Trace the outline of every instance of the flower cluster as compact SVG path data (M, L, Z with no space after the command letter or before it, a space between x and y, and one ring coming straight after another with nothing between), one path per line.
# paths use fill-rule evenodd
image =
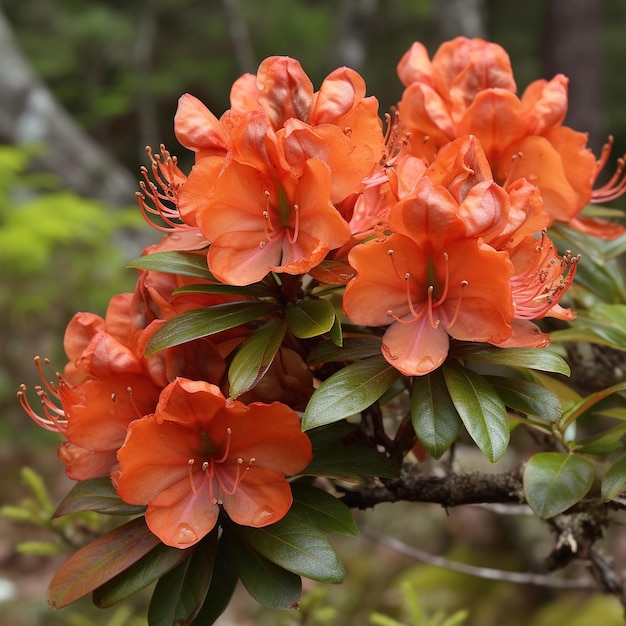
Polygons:
M532 83L519 98L508 57L500 45L460 37L441 46L431 61L423 45L415 43L397 65L405 89L395 111L383 120L360 75L345 67L332 72L316 91L297 60L275 56L262 62L256 75L244 75L232 85L231 106L219 119L191 94L180 98L174 129L181 144L195 153L195 163L187 176L163 146L144 173L138 204L149 222L166 234L135 263L139 271L135 292L113 296L104 319L91 313L77 313L67 328L64 345L68 360L63 374L38 388L42 410L33 409L23 388L18 395L25 410L39 424L64 436L58 453L70 478L81 481L108 476L122 502L144 506L148 528L166 545L183 548L195 545L224 519L238 526L262 528L285 518L293 502L291 477L306 472L314 456L311 439L301 428L301 415L334 375L361 358L393 370L387 388L400 376L424 378L449 360L452 345L489 344L502 348L547 346L549 338L536 322L548 316L571 321L575 313L559 304L575 276L578 256L558 250L546 231L557 222L606 240L622 234L622 226L582 215L586 204L614 199L626 189L620 166L610 183L594 191L593 186L608 157L608 147L598 161L586 146L586 136L562 124L567 109L567 79L561 76ZM344 354L340 351L346 338L371 339ZM338 421L345 416L335 412L326 421Z

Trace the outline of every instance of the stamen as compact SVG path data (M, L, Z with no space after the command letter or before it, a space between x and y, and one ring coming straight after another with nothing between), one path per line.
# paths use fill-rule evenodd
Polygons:
M227 427L226 432L227 432L227 436L225 450L222 457L218 460L215 460L215 463L223 463L228 457L230 452L230 448L232 431L230 427Z
M449 330L456 322L458 318L461 306L461 303L463 295L463 289L469 284L467 280L463 280L460 285L461 289L459 295L455 312L451 321L445 326L446 330Z
M448 294L449 284L449 272L448 259L448 255L445 251L443 254L444 260L445 270L444 287L442 296L433 304L434 307L438 306L443 303L446 299ZM431 289L435 289L432 286Z
M144 413L142 413L135 401L133 394L132 387L128 386L127 389L126 389L130 397L131 405L133 408L138 418L140 418L144 417ZM115 394L112 394L112 400L115 401L115 397L114 399Z
M433 315L433 306L432 295L435 288L431 285L428 289L428 302L427 306L429 322L434 329L438 328L441 322L438 318L435 322Z

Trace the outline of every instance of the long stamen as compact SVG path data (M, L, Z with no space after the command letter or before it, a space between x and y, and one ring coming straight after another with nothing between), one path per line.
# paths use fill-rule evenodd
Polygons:
M448 331L456 322L458 318L461 306L461 303L463 295L463 289L469 284L467 280L463 280L460 285L461 289L454 314L452 319L445 327Z
M132 387L128 386L130 387L127 387L127 391L130 397L131 403L132 406L138 418L144 417L144 413L142 413L135 401L133 394ZM112 400L115 401L115 397L113 396L116 394L112 394Z
M591 200L592 203L598 203L611 201L623 195L626 191L626 175L624 171L626 164L624 157L617 158L617 166L615 171L608 182L600 187L592 191ZM596 180L608 161L609 156L613 146L614 140L613 136L609 136L607 143L603 147L600 157L597 161L595 176Z
M225 449L223 455L220 459L213 461L216 463L222 463L229 457L230 450L232 431L230 427L227 427L226 431L227 435L226 444Z
M433 305L432 295L435 288L431 285L428 289L428 302L427 306L429 322L434 329L438 328L440 324L441 320L434 320L433 312L433 308L437 304Z

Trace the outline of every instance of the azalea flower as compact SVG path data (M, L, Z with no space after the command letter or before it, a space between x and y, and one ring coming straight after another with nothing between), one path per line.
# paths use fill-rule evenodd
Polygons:
M545 208L553 221L560 221L589 234L606 238L616 237L624 231L621 226L600 220L591 220L579 214L589 202L605 202L621 195L626 189L621 164L610 183L594 191L593 186L608 157L609 147L605 149L599 162L587 146L587 135L562 125L567 109L567 78L559 74L549 81L539 80L531 83L519 99L508 55L499 45L480 40L459 37L442 45L431 60L422 44L415 43L398 63L398 73L406 88L398 107L402 124L410 136L408 150L432 162L440 148L457 137L471 133L481 141L497 182L506 187L522 177L540 189Z
M513 273L513 267L506 252L497 251L474 236L467 236L465 222L459 215L459 205L444 187L436 187L425 176L413 192L393 208L390 219L391 236L354 246L349 255L349 263L358 273L348 285L344 297L344 310L354 324L372 326L388 326L383 337L382 351L386 359L405 375L423 375L439 367L447 356L450 336L461 340L499 343L509 338L514 313L509 280Z
M167 545L183 548L194 544L211 531L217 522L221 506L234 523L261 528L278 521L286 514L292 503L291 489L285 477L302 471L312 459L310 440L301 430L298 416L291 408L279 403L246 405L224 397L217 387L206 382L179 378L163 390L155 413L131 423L126 441L119 451L120 471L116 478L118 494L127 503L148 505L145 515L149 528Z

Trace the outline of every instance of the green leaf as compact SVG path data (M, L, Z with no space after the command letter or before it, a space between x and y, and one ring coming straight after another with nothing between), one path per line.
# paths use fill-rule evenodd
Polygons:
M175 624L179 626L190 624L198 613L204 602L212 579L218 543L218 529L216 528L198 543L191 556L160 578L155 587L148 610L148 621L151 626L171 626Z
M542 385L530 381L500 376L485 376L485 378L497 393L506 406L525 414L541 418L549 422L555 422L562 416L562 408L558 396Z
M318 336L330 331L335 321L336 315L333 307L327 300L320 298L311 298L302 300L295 305L285 309L285 317L294 336L301 338L310 338Z
M335 373L321 384L311 397L303 417L303 430L308 430L312 428L335 422L360 412L376 402L382 395L400 376L400 372L388 364L381 355L373 358L353 363Z
M230 550L230 543L227 539L227 532L225 528L223 533L218 542L210 584L202 607L191 624L193 626L211 626L222 614L228 606L237 585L238 577L233 561L233 557ZM186 622L182 622L181 626L186 626Z
M399 470L390 460L373 447L363 444L359 437L355 434L355 427L344 422L337 422L327 426L315 429L308 432L313 448L313 461L300 473L304 475L325 477L349 481L358 482L364 478L373 476L393 478L399 476Z
M238 350L231 363L228 374L230 385L230 397L235 398L254 387L267 371L282 343L287 327L286 321L270 320L248 337Z
M228 285L220 283L216 284L194 284L186 285L171 292L175 295L190 293L221 294L228 295L263 297L268 297L269 291L261 287L250 286Z
M331 340L322 341L310 351L307 361L311 365L317 365L332 362L343 361L347 362L363 360L380 355L382 342L380 337L344 337L341 347Z
M192 310L181 314L167 321L153 336L148 345L145 357L149 356L161 350L236 327L260 318L272 311L275 307L274 303L255 301L242 301L215 305L207 308Z
M465 359L512 367L518 367L563 374L563 375L570 376L570 368L563 358L545 349L539 348L508 348L486 347L475 348L471 347L465 347L457 353Z
M144 589L189 557L193 550L192 548L183 550L160 543L147 554L116 576L93 591L93 602L99 608L108 608L126 599Z
M255 550L277 565L295 574L326 583L342 583L345 576L343 567L333 547L322 532L292 514L288 513L282 520L263 528L237 527L235 533Z
M132 565L160 543L159 539L149 531L142 516L102 536L81 549L70 557L55 574L48 588L48 602L52 608L62 608L99 587Z
M298 609L302 590L302 582L299 576L277 565L251 547L249 543L240 539L235 535L229 532L227 539L231 544L230 550L238 575L249 594L262 605L275 611L285 611Z
M411 399L411 420L417 437L431 456L436 459L440 458L457 438L462 422L449 394L441 369L437 369L429 374L413 378L413 387Z
M595 392L583 398L565 410L559 421L558 426L561 432L565 432L568 426L596 404L607 397L617 392L626 391L626 382L622 382L597 392Z
M117 515L133 515L144 512L145 506L130 505L120 500L109 478L98 478L78 482L61 502L54 513L53 518L60 517L69 514L87 511L96 511L101 513Z
M571 449L589 454L600 455L606 455L623 446L622 440L626 432L626 422L623 422L597 435L581 440L577 440L573 442L568 442Z
M523 479L524 491L527 503L538 516L544 519L552 517L565 511L578 502L585 496L591 487L594 476L594 465L587 459L579 455L556 452L545 452L536 454L527 461L524 470Z
M208 269L206 255L188 254L180 252L168 251L170 252L159 252L142 256L128 264L127 267L145 270L152 270L165 273L183 275L218 282Z
M290 510L291 514L325 533L332 533L357 537L359 533L350 509L341 500L327 492L312 486L298 483L291 483L294 501Z
M602 500L605 502L612 500L620 494L626 484L626 455L623 455L609 467L602 480L601 491Z
M447 388L453 403L469 434L490 462L495 463L504 453L508 447L510 432L506 409L502 401L494 390L483 377L465 368L450 366L444 366L443 371Z
M607 304L599 302L594 304L592 308L587 311L578 311L575 319L570 322L571 327L563 330L553 331L550 335L552 341L578 341L596 343L602 345L607 345L620 350L626 350L626 306L622 304Z

